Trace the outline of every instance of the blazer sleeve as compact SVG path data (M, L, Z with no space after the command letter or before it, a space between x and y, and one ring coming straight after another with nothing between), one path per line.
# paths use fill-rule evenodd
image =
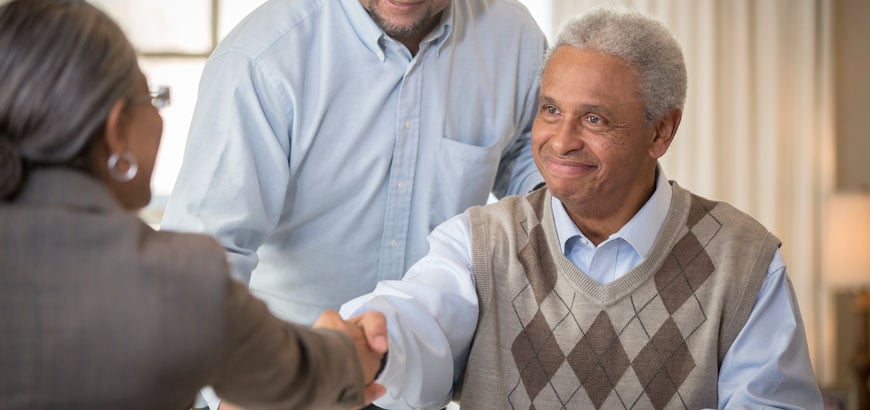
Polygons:
M337 331L310 328L283 322L272 315L264 304L250 293L244 285L228 278L225 310L226 326L226 352L218 380L211 384L222 399L252 409L268 408L297 409L349 407L363 405L364 377L354 345L349 337Z

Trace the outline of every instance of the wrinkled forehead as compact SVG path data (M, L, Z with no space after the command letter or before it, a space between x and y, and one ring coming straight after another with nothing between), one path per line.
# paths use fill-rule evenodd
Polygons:
M568 46L563 46L556 50L544 69L541 81L541 101L551 101L564 110L583 107L601 107L613 112L621 112L632 117L636 114L643 116L644 107L639 86L639 77L635 68L624 59L590 49L581 49Z
M639 74L634 66L625 59L601 52L591 48L577 48L570 46L560 46L553 54L542 71L542 89L545 85L554 86L563 86L573 81L592 81L599 85L606 85L610 87L617 88L628 85L630 89L636 89L639 79Z

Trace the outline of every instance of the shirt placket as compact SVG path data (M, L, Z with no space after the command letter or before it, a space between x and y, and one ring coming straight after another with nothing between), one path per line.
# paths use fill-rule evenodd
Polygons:
M412 195L420 136L420 124L422 81L422 70L418 62L425 52L422 47L416 58L411 59L398 93L395 142L387 185L386 211L384 217L384 228L380 256L378 280L397 279L403 277L408 240Z

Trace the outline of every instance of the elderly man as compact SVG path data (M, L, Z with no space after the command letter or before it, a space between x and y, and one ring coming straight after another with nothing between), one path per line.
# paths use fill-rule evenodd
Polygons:
M379 379L389 391L377 404L393 408L442 406L454 396L464 408L679 408L754 407L821 408L821 397L811 368L802 322L776 238L759 223L726 203L701 198L667 179L657 161L668 150L680 123L686 92L686 70L679 45L662 23L642 15L604 9L591 12L566 24L548 55L542 76L539 108L532 130L532 151L547 186L527 195L507 198L496 204L471 209L439 226L429 237L430 252L411 268L403 280L381 282L374 292L346 303L341 312L345 317L377 309L388 317L390 352Z

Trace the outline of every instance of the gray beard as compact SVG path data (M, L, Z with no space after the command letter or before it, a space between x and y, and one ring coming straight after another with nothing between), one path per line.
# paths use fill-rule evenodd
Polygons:
M377 5L375 2L371 2L370 6L367 10L369 15L378 26L382 28L387 35L394 38L407 38L421 33L423 30L427 28L434 14L430 6L424 15L424 17L407 26L399 26L391 24L383 19L378 12Z

